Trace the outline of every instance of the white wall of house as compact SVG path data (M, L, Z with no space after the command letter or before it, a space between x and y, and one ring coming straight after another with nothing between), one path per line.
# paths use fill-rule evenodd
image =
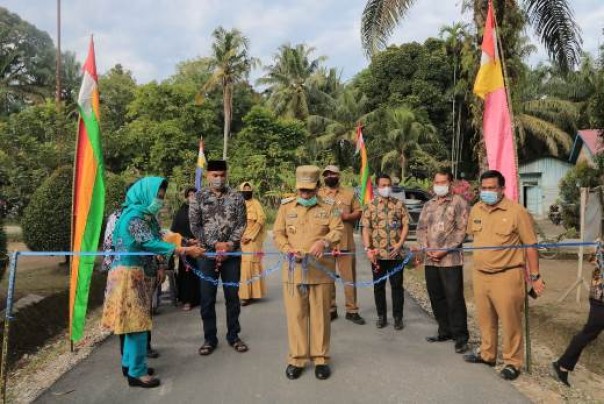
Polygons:
M552 157L543 157L527 163L520 164L519 168L520 184L520 202L536 218L542 218L547 216L550 205L554 204L559 196L559 185L560 181L573 166L573 165L565 161Z

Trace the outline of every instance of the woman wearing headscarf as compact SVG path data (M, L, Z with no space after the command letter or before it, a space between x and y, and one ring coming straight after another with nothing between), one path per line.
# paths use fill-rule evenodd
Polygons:
M199 279L191 269L196 265L195 260L187 260L183 257L180 257L178 267L178 276L177 280L179 301L183 304L183 311L190 311L192 307L199 305L200 301L200 294ZM195 197L196 188L190 187L185 190L184 194L185 200L175 215L170 230L175 233L178 233L182 238L185 245L187 240L191 240L195 238L190 229L189 214L189 201Z
M151 318L150 307L152 298L146 286L144 269L155 256L127 255L118 256L113 261L108 275L102 321L102 326L119 335L124 335L124 349L122 357L122 369L127 375L129 385L148 388L160 385L160 380L151 375L146 363L147 345L147 333L151 328ZM168 257L175 253L196 257L203 256L204 250L199 247L176 247L172 244L162 241L158 222L156 216L163 205L167 184L166 179L159 177L146 177L136 182L128 191L122 213L116 223L113 235L113 243L116 253L134 253L147 252Z
M266 231L265 226L266 216L262 207L259 201L253 197L253 186L248 182L244 182L239 187L239 191L242 193L245 200L247 220L246 228L241 241L242 256L241 263L241 274L239 292L242 307L248 304L253 300L263 298L266 294L266 285L263 277L252 279L255 277L261 276L263 272L262 263L262 255L252 253L260 253L263 249L263 245L266 235Z

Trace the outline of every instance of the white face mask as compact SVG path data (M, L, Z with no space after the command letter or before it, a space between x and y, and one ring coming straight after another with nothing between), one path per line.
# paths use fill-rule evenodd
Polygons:
M390 195L392 191L392 188L390 187L385 187L383 188L378 188L378 194L384 198L388 198Z
M441 197L446 196L449 192L449 185L434 185L433 188L434 193L438 196Z

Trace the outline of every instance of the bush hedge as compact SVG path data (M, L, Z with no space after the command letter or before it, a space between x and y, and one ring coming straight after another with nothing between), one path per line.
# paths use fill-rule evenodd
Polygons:
M71 166L62 166L55 170L51 176L46 179L38 189L34 192L28 205L25 209L23 217L21 222L24 242L31 251L70 251L71 213L73 171Z

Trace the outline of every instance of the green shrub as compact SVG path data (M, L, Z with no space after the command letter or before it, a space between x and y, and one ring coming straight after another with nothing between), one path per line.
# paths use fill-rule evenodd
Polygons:
M34 251L70 251L71 213L73 171L71 166L61 166L51 176L44 180L42 184L33 194L28 205L25 209L21 224L23 232L24 241L28 248Z
M125 178L119 175L107 172L105 176L105 206L104 219L106 219L112 212L121 207L125 199L126 189L128 183Z
M602 173L596 168L592 167L586 162L580 162L567 173L560 183L560 194L563 224L566 229L572 229L579 230L580 224L580 192L579 188L584 187L592 188L600 185L600 176Z

